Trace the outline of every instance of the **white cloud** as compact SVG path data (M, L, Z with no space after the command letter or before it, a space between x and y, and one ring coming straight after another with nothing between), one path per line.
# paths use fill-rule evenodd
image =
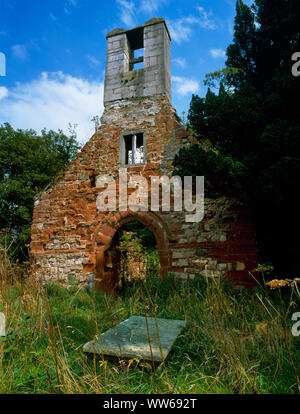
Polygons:
M212 49L210 49L210 53L212 57L216 59L217 58L223 58L227 55L226 54L225 50L218 48L220 49L214 48Z
M120 18L122 22L126 27L130 28L136 26L136 15L140 13L151 15L153 18L153 13L157 11L161 6L168 2L168 0L138 0L140 1L134 0L116 0L116 2L120 11Z
M191 93L196 93L199 89L199 85L198 81L191 79L183 77L176 76L172 76L172 82L175 83L175 89L178 94L183 96L188 94Z
M49 15L50 19L55 22L57 21L57 20L56 16L52 13L50 11Z
M163 4L167 2L167 0L141 0L140 9L142 12L150 14L158 10Z
M206 12L204 8L200 6L197 7L197 8L200 14L200 16L199 23L200 27L212 30L214 30L218 27L217 26L214 20L212 20L212 13L210 12Z
M24 60L27 58L27 49L25 45L21 45L17 44L12 46L12 50L13 54L17 59Z
M91 55L86 55L86 57L90 63L92 67L93 66L98 66L102 63L100 61L93 56Z
M1 86L0 89L0 101L8 96L8 89L5 87Z
M135 13L135 5L133 1L127 0L117 0L117 3L119 6L121 13L120 17L122 22L124 23L126 27L131 27L135 26L135 17L134 19Z
M100 115L103 110L103 83L74 77L60 72L54 73L42 73L39 78L23 84L19 83L7 92L3 91L1 93L6 95L0 102L0 125L4 122L9 122L15 128L19 128L24 129L31 128L39 131L44 128L57 130L61 129L68 134L68 124L78 124L77 131L80 142L84 143L90 138L94 131L94 127L90 119L95 115Z
M177 57L179 58L174 58L172 61L182 68L185 68L186 66L186 59L182 57Z
M72 7L77 7L77 0L67 0L64 5L64 10L66 14L70 14L72 10L71 11Z
M197 19L191 16L187 17L181 18L175 21L169 21L167 22L171 37L171 39L177 43L181 43L181 41L186 41L191 37L192 31L192 25L197 23Z
M215 22L212 18L212 14L205 11L203 7L198 6L197 8L199 15L192 15L180 18L174 21L168 20L168 25L171 37L176 43L180 43L183 41L187 41L191 36L193 32L194 27L197 26L203 29L210 30L214 30L218 27Z
M229 30L230 35L233 35L234 31L234 18L230 19L228 19L227 22L228 32Z

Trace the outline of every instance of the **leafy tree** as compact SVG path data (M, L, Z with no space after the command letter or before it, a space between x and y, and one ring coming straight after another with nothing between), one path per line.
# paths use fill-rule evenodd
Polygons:
M236 4L236 12L233 43L227 47L226 68L207 75L205 83L210 86L204 99L193 94L188 116L189 126L201 143L204 138L210 142L210 150L190 148L180 152L174 160L175 172L194 175L198 174L205 175L208 191L213 185L215 196L221 193L236 196L248 205L256 226L258 246L261 260L273 261L277 272L291 275L300 273L300 262L297 248L298 244L295 225L298 221L297 202L298 185L297 178L300 174L300 129L299 110L296 104L300 95L300 79L291 75L291 55L300 49L300 2L293 0L256 0L252 9L239 0ZM211 88L218 88L218 93L212 92Z
M41 191L61 173L69 162L76 154L79 148L74 131L68 137L60 131L56 132L43 130L39 136L34 130L14 130L10 124L6 123L0 127L0 229L5 230L9 233L9 237L15 238L15 255L21 258L26 257L27 250L26 245L30 239L30 229L35 195Z
M254 81L256 77L256 55L257 47L256 42L255 15L248 6L244 4L242 0L237 0L236 5L236 13L234 29L234 40L233 44L229 45L227 49L227 54L228 58L226 64L229 67L238 68L239 70L236 75L232 80L236 87L240 86L245 82Z
M173 161L174 168L173 174L183 177L188 175L197 176L204 176L205 184L205 192L206 196L215 197L225 194L233 196L242 190L242 186L243 178L245 174L244 169L244 165L240 162L235 160L230 156L225 157L219 152L214 150L206 151L196 144L189 148L181 148L179 152L175 157ZM208 170L210 173L206 174Z

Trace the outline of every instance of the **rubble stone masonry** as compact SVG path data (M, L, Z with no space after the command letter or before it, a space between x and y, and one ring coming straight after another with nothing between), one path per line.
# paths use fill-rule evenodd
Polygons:
M53 186L42 193L35 204L31 236L31 252L36 276L45 280L56 279L68 282L71 278L81 283L96 286L97 263L112 244L114 234L125 223L132 220L138 220L147 226L155 235L161 260L161 275L171 272L182 279L206 276L223 276L249 286L255 283L247 271L257 267L256 248L253 230L246 214L236 200L223 197L215 199L205 198L205 217L200 223L189 223L185 221L185 212L174 212L128 211L102 212L97 210L96 203L97 194L103 190L94 186L98 175L109 174L118 181L120 162L120 134L143 131L146 137L146 164L127 166L128 176L141 174L148 179L154 175L171 175L173 158L181 146L194 144L194 140L179 122L168 99L163 93L147 98L136 98L118 100L106 106L102 119L102 125L87 143L74 161L69 164L62 177Z

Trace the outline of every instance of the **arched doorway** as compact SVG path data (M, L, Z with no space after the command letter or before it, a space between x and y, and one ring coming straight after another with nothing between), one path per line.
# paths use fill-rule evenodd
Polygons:
M171 257L169 246L169 240L166 227L160 218L155 214L151 212L137 212L127 211L116 215L112 217L104 224L100 224L96 231L95 243L96 257L96 266L95 289L116 294L119 277L119 262L120 258L119 253L114 243L114 239L117 232L123 225L132 221L137 221L141 223L152 232L156 240L160 261L160 277L165 276L170 267Z

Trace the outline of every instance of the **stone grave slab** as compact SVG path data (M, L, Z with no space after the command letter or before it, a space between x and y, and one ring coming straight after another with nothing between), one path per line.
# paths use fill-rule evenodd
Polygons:
M98 354L105 356L119 358L129 359L136 358L144 360L152 361L149 339L147 331L146 318L143 316L132 316L102 334L98 337L84 345L83 351L87 353ZM157 324L156 327L155 318L147 317L151 345L154 362L162 362L163 358L166 359L176 339L186 324L186 320L179 320L156 318Z
M4 337L6 336L5 327L5 317L4 313L0 312L0 337Z

